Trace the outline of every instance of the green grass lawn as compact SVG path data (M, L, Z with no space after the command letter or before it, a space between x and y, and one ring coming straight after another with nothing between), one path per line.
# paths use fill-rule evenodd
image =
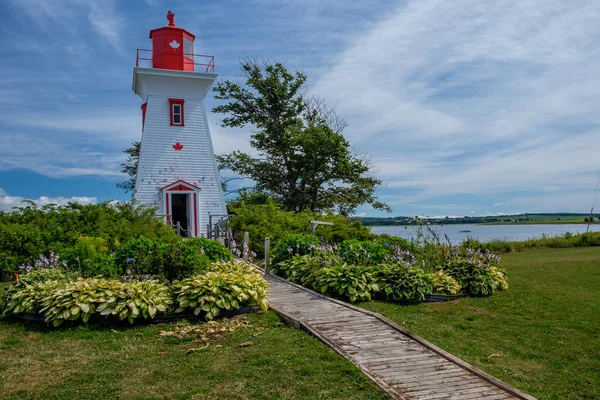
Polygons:
M201 346L188 340L157 336L158 330L168 330L170 326L136 327L112 331L108 328L79 326L74 328L50 330L38 325L30 325L0 318L0 396L4 399L271 399L388 399L387 395L377 387L352 364L331 351L320 342L302 332L281 324L274 312L248 315L251 327L236 332L222 341L211 343L208 348L185 355L188 349ZM239 345L249 341L254 344L243 348Z
M540 399L600 399L600 247L536 250L502 255L502 265L509 274L510 290L485 298L468 298L446 303L426 303L409 306L377 301L359 304L364 308L380 313L471 364Z

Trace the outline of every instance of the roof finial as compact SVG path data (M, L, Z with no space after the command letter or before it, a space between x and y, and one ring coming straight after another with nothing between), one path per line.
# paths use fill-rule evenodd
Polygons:
M174 20L175 14L173 14L169 9L167 16L167 18L169 22L169 26L175 26L175 24Z

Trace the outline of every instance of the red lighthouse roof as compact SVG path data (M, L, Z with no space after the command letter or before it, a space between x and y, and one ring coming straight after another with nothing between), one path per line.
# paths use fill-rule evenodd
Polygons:
M175 14L174 14L169 10L167 14L167 18L169 22L170 23L166 26L159 28L151 30L149 34L149 38L152 39L155 32L160 32L164 30L175 29L173 30L178 30L184 33L191 38L192 41L196 40L195 39L195 35L184 29L176 26L174 20Z
M138 49L137 55L136 68L141 60L146 61L152 60L152 68L195 72L195 67L200 66L205 67L205 72L211 73L214 72L214 57L194 53L194 45L195 35L182 28L175 26L175 15L169 10L167 14L168 25L163 27L151 30L148 37L152 40L152 50L148 50ZM148 52L152 53L151 59L147 56L145 56Z

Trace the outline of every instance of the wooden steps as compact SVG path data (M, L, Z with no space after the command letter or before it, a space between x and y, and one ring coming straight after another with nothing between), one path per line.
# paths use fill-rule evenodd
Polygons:
M479 370L379 315L322 295L273 275L265 275L270 285L268 298L272 309L291 325L306 330L355 364L384 390L396 399L415 400L463 400L480 399L493 400L520 399L535 400L534 398Z

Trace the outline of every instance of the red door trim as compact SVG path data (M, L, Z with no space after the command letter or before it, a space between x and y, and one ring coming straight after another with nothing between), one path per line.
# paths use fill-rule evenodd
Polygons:
M198 227L197 208L197 194L195 193L193 194L194 208L194 227L195 237L198 237Z
M166 223L169 224L170 224L170 217L169 200L169 193L166 193L165 198L166 196Z

